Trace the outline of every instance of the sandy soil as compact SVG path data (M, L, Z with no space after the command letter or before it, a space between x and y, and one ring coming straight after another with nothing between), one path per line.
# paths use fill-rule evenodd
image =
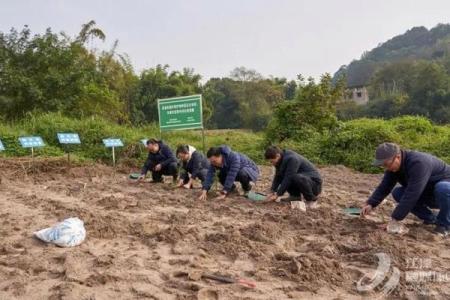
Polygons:
M384 297L380 290L384 283L372 291L363 294L356 289L356 282L367 273L372 273L378 267L376 253L382 252L388 254L392 261L391 271L396 266L402 273L400 283L389 297L419 299L419 292L426 293L428 299L450 299L450 282L431 282L413 286L405 280L404 271L420 268L450 274L450 239L439 238L431 233L433 227L423 225L413 217L408 218L409 233L403 236L390 235L377 227L384 220L388 220L393 204L389 201L368 220L345 216L340 209L362 203L379 180L379 176L361 174L342 167L326 167L321 169L325 183L319 209L305 212L291 210L288 204L268 204L254 203L238 196L222 201L197 202L198 190L174 190L170 184L131 183L125 174L133 170L124 168L114 173L112 168L100 165L67 168L62 160L37 161L35 173L30 173L30 167L25 160L0 160L0 299L352 299ZM88 236L83 244L73 248L61 248L43 243L32 237L33 232L73 215L85 221ZM236 284L226 284L203 278L202 273L216 273L256 281L256 288L252 289ZM263 167L263 179L256 188L262 191L270 186L271 168Z

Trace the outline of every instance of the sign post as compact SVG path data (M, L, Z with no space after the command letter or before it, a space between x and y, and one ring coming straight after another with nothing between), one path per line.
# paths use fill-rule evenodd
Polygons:
M197 129L202 129L203 150L206 151L203 121L202 100L202 95L193 95L191 96L179 97L163 99L158 99L158 110L160 130L161 134L166 131L176 130Z
M67 145L66 150L67 150L68 160L69 168L70 166L70 150L69 145L74 144L81 144L81 142L78 134L76 133L57 133L57 136L60 144L65 145Z
M119 139L115 139L109 138L111 139L103 139L103 142L106 148L112 148L112 152L113 164L114 168L116 164L115 153L115 148L118 147L123 147L123 142Z
M45 145L41 137L37 136L31 136L27 137L19 137L19 141L22 147L25 148L31 148L32 162L32 166L34 172L34 148L42 147L46 146Z

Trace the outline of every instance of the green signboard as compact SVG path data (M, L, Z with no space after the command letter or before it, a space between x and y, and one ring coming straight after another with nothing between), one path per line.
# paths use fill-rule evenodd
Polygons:
M160 129L162 131L189 129L203 129L202 104L202 95L191 95L193 96L178 97L158 100L158 109Z

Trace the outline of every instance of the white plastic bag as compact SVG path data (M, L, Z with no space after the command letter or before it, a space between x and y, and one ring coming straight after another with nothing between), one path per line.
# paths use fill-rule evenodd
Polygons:
M86 234L83 221L76 217L74 218L69 218L51 227L43 229L33 233L37 238L45 242L56 244L57 246L64 247L71 247L79 245L85 240Z

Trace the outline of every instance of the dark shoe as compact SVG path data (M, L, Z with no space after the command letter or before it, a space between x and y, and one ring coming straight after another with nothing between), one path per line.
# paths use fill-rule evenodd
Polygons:
M449 228L445 226L437 225L435 229L434 230L434 231L436 234L444 236L444 237L450 234L450 232Z
M425 225L435 225L437 221L438 220L434 219L432 220L424 220L423 223Z
M249 193L252 189L254 184L253 182L250 182L247 188L248 189L244 189L243 187L244 193L244 197L247 197Z
M289 196L285 198L281 198L281 202L289 203L293 201L300 201L302 200L301 196Z
M316 195L310 200L306 200L309 202L317 202L319 198L319 197L320 196Z

